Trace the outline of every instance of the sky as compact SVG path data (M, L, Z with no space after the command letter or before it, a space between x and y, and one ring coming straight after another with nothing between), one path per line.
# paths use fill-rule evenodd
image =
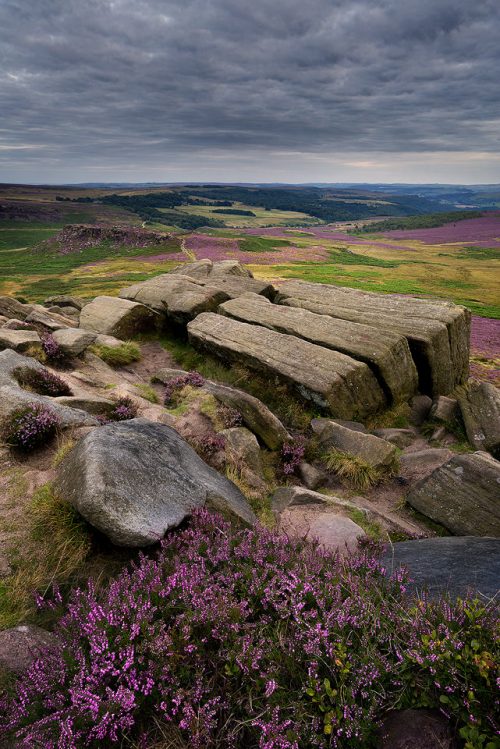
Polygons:
M0 181L22 183L235 181L248 182L410 182L500 183L500 0L0 0Z

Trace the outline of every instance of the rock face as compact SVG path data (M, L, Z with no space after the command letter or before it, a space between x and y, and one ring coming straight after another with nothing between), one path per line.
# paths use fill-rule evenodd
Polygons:
M417 372L405 337L392 331L376 330L370 326L314 313L302 308L271 304L266 298L255 295L247 295L224 303L219 307L219 312L239 321L261 325L275 331L295 336L332 350L338 351L365 363L371 368L383 390L387 393L390 401L397 402L408 400L417 390Z
M265 374L274 376L295 389L301 397L311 401L339 418L363 417L381 409L387 400L375 377L367 365L338 352L323 348L294 337L211 313L204 313L188 324L188 338L195 347L230 362L236 361Z
M490 383L472 382L464 396L459 399L460 406L469 442L477 449L488 451L496 458L500 458L500 391Z
M175 527L197 507L208 506L252 525L255 517L246 500L234 484L205 464L188 444L171 427L152 423L144 419L135 419L125 422L118 422L93 431L82 439L60 464L54 490L74 506L88 522L105 534L117 545L135 547L153 544L160 540L169 529Z
M80 316L80 327L86 330L123 339L128 338L137 333L154 327L156 317L153 312L143 305L129 300L106 296L99 296L83 307Z
M97 420L81 410L57 403L57 399L51 397L29 392L21 388L14 376L15 369L26 367L41 370L45 369L39 362L30 357L23 356L10 349L0 352L0 418L5 417L17 408L33 402L42 403L49 406L56 412L62 427L81 426L98 426Z
M95 333L77 328L63 328L53 332L53 338L65 354L71 357L80 355L89 346L93 343L96 337Z
M337 450L360 458L370 465L376 467L383 467L393 465L398 451L394 445L376 436L352 430L342 426L334 421L320 419L312 421L312 427L319 437L320 446L324 449L333 448Z
M217 288L207 285L202 281L179 274L169 274L160 275L122 290L119 296L124 299L138 302L162 314L167 318L179 324L184 325L200 313L217 309L218 305L230 297L227 293Z
M456 455L421 482L407 495L407 501L417 510L446 528L455 535L491 536L500 538L500 463L484 452Z
M247 267L235 260L224 260L214 262L208 259L203 259L195 262L178 266L171 271L172 274L177 274L188 276L192 278L202 279L210 276L214 277L219 276L233 276L253 279L253 275Z
M470 312L465 308L446 302L405 297L393 294L381 294L334 286L292 280L279 285L278 302L287 306L304 308L317 313L374 327L376 331L383 330L390 331L406 337L419 375L419 391L432 395L448 394L458 385L464 383L468 376L470 325Z
M12 330L4 328L0 328L0 350L5 349L12 349L16 351L22 352L34 347L35 347L41 350L41 343L39 335L36 331L26 330Z
M410 591L420 593L426 588L432 598L447 593L452 597L464 597L468 592L491 600L497 595L500 585L500 540L492 538L480 538L469 536L463 537L451 537L429 538L395 543L388 548L383 557L383 562L389 573L403 565L409 570L411 580Z
M23 304L13 297L4 296L0 296L0 314L8 319L13 318L24 321L31 311L32 307L31 305Z

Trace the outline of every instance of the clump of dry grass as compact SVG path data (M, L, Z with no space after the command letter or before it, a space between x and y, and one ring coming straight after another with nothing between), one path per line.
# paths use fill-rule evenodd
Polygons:
M343 479L353 488L360 491L366 491L393 475L396 469L396 464L389 465L384 468L372 466L360 457L347 453L332 449L322 455L322 460L328 470L333 472Z

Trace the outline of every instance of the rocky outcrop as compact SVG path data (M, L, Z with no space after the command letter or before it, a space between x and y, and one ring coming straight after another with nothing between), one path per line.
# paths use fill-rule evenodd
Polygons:
M334 421L323 419L314 419L311 424L314 432L318 435L320 447L325 450L332 448L339 451L359 458L374 467L389 467L394 464L397 454L397 449L394 445L376 436L352 430L342 426Z
M483 382L471 382L467 391L459 400L460 407L469 442L477 449L489 452L496 458L500 458L500 390L491 384Z
M500 538L500 462L483 452L477 452L472 454L462 454L456 455L421 482L407 495L407 502L420 512L446 528L455 535L491 536Z
M202 281L178 274L162 274L151 279L134 285L120 291L120 298L138 302L161 314L165 317L178 324L184 325L200 313L217 309L218 305L230 297L226 292L214 287L207 285Z
M207 506L249 524L255 522L255 517L246 500L236 486L207 465L181 437L176 431L165 425L155 424L143 419L135 419L128 421L114 423L93 431L82 439L60 464L54 488L59 496L72 504L88 522L109 537L115 545L132 547L145 546L158 542L168 530L179 525L195 508Z
M5 417L18 408L34 402L42 403L51 407L58 417L61 427L84 426L98 426L98 421L87 413L82 410L57 403L57 399L24 390L18 383L14 374L17 369L26 367L43 370L44 368L39 362L30 357L23 356L10 349L0 352L0 418Z
M292 280L280 283L277 300L280 304L307 309L316 313L371 326L377 331L384 330L406 336L419 376L419 387L421 392L433 395L448 394L458 385L467 381L469 364L470 312L465 308L448 302L422 299L391 294L380 294L336 286Z
M6 318L15 318L19 320L24 321L32 309L32 305L22 303L13 297L5 296L0 296L0 314Z
M469 593L487 600L492 599L497 595L500 585L500 540L492 538L478 538L473 535L463 537L449 537L429 538L395 543L388 547L382 559L389 574L403 566L409 570L411 581L409 590L413 593L422 593L425 589L433 599L447 593L453 598L459 596L463 598Z
M189 341L198 349L209 353L229 362L239 362L268 376L272 376L289 385L303 398L341 418L351 418L362 417L380 410L386 403L384 394L372 372L367 365L338 352L327 349L294 337L211 313L204 313L188 324Z
M32 305L31 311L25 319L28 322L36 323L49 331L55 331L61 328L70 327L74 327L74 322L72 318L49 311L41 305Z
M246 295L221 304L218 312L240 321L259 325L285 334L292 335L323 347L343 353L355 359L366 363L371 369L391 402L399 402L407 400L417 391L417 373L405 336L390 331L376 330L370 326L311 312L305 309L272 304L262 296Z
M79 328L62 328L53 332L54 339L65 355L71 357L78 356L84 352L95 340L97 334L87 330L83 330Z
M175 274L179 274L193 278L200 279L209 277L232 276L253 279L253 275L249 269L236 260L223 260L214 262L209 259L203 259L195 262L180 265L173 269L170 273Z
M99 296L83 307L80 316L80 327L86 330L123 339L129 338L138 333L153 328L157 317L150 309L141 304L124 299L107 296Z
M53 306L57 306L63 308L68 308L68 310L73 309L80 312L85 304L83 300L73 296L62 294L64 295L56 295L48 297L44 302L43 305L49 308Z

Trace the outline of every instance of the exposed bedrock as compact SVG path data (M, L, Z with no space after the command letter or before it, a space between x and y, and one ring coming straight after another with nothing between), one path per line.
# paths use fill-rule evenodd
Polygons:
M262 296L250 294L223 303L219 308L219 312L240 321L260 325L275 331L295 336L332 350L338 351L367 364L374 373L390 401L397 402L408 400L417 390L417 372L406 339L403 335L388 330L379 330L364 324L333 318L327 315L316 314L305 309L272 304Z
M342 287L292 280L280 283L276 301L286 306L304 308L315 313L328 315L332 317L373 326L379 330L391 331L406 337L419 374L419 386L421 391L433 395L446 394L467 380L469 364L470 312L465 308L449 302L399 296L394 294L380 294Z
M371 369L364 363L355 360L341 353L314 344L291 335L287 335L256 325L245 323L214 313L203 313L188 324L189 341L198 349L207 352L229 362L238 362L267 375L271 375L294 388L302 398L309 400L338 418L362 418L383 408L387 404L384 393Z

